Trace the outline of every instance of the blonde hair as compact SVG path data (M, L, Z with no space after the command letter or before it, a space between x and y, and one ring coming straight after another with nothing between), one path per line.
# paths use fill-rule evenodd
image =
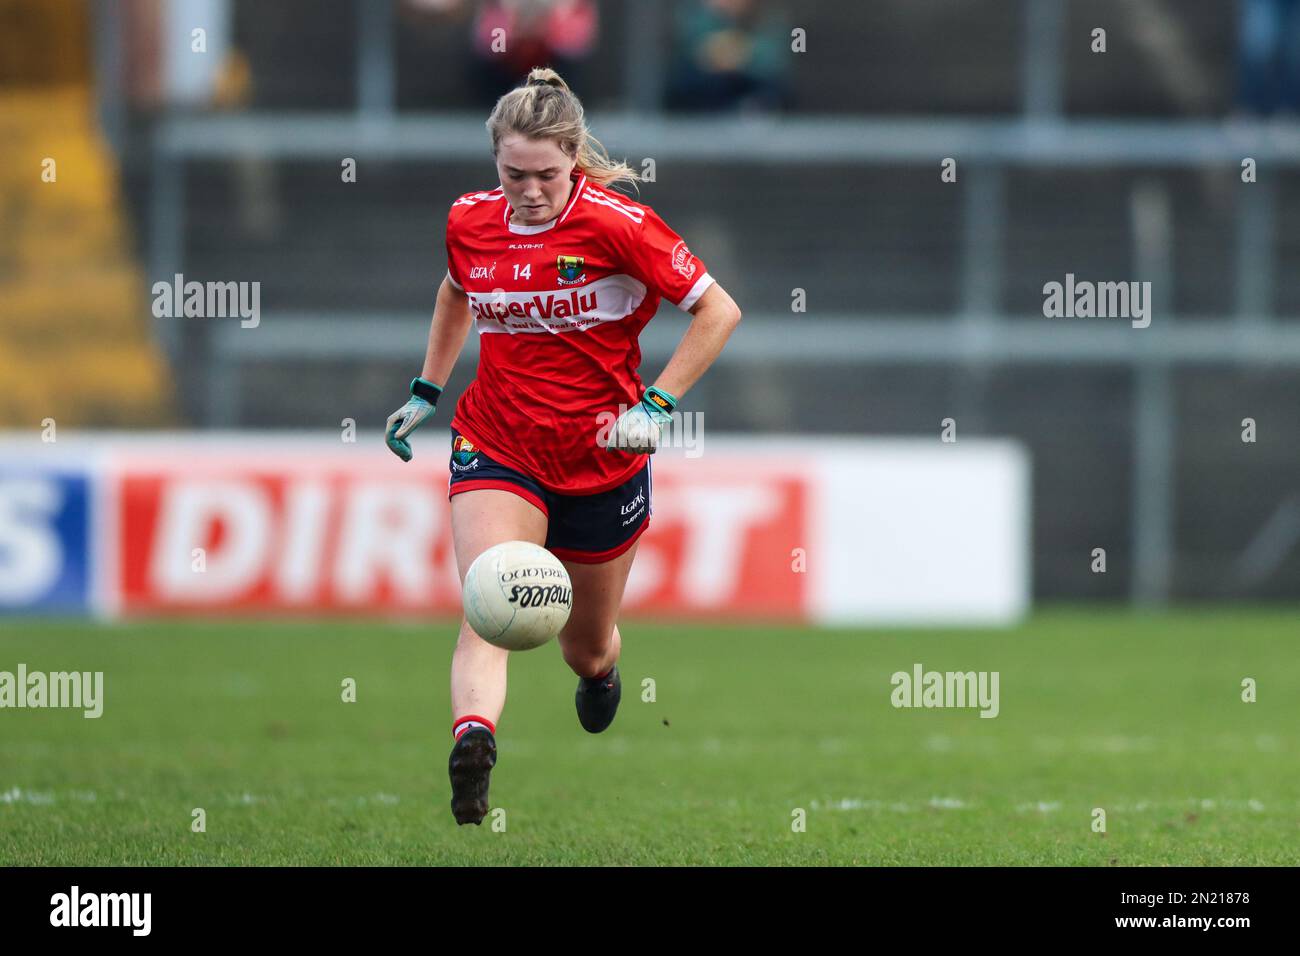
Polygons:
M576 160L577 167L591 180L605 187L629 181L639 191L637 172L625 163L611 159L603 146L591 133L586 124L583 106L564 80L554 70L539 67L531 70L524 85L515 88L499 99L486 123L492 141L492 153L495 158L502 138L513 133L532 139L554 139L565 154Z

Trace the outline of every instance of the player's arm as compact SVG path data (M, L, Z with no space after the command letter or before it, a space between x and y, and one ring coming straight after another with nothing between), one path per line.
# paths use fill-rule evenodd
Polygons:
M421 377L430 382L444 386L462 349L472 323L467 294L453 285L449 277L444 278L437 295Z
M670 422L672 413L683 395L693 386L716 359L740 321L741 311L734 301L719 284L714 281L691 309L692 321L663 372L646 391L641 402L624 412L617 420L605 445L607 449L651 454L656 450L661 429Z
M693 386L716 359L742 318L741 310L730 296L718 283L714 281L691 309L692 321L661 375L653 382L653 387L665 392L679 400Z
M388 447L404 461L410 461L413 453L407 438L424 420L431 416L463 346L472 322L467 295L451 283L449 276L444 278L437 295L421 375L411 382L411 398L387 419L386 440Z

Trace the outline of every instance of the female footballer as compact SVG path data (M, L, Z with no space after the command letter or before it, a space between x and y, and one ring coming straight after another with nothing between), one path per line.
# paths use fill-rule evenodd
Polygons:
M539 68L520 86L499 99L487 123L501 187L464 194L451 205L446 234L448 270L438 292L422 373L411 384L411 398L387 420L386 443L403 461L411 460L410 433L431 416L473 322L480 338L478 375L461 396L451 420L450 507L455 553L462 585L470 564L490 546L514 539L541 544L561 559L572 580L573 610L558 638L565 661L580 678L575 696L579 722L593 734L610 725L620 701L618 612L639 536L649 524L651 485L649 455L680 399L713 363L742 316L739 307L653 209L607 187L638 178L628 165L612 161L586 126L583 106L556 72ZM508 651L483 641L463 619L451 664L452 748L449 764L453 814L459 824L479 824L488 810L488 777L496 761L495 727L505 704ZM694 317L665 369L648 389L639 378L639 332L655 314L663 297Z

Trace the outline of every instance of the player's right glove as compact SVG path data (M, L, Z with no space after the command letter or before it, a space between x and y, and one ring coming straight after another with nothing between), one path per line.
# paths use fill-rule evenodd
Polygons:
M426 419L432 415L436 407L437 401L442 392L442 388L417 376L411 383L410 389L412 397L398 410L387 418L386 441L389 448L404 461L411 461L413 454L410 444L405 439Z

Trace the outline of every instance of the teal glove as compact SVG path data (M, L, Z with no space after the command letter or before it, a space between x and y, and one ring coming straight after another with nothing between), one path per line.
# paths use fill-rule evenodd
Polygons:
M641 401L621 415L615 422L605 446L606 450L619 450L639 454L656 452L662 428L671 422L677 399L662 389L652 386L646 390Z
M410 388L412 396L403 406L387 418L386 442L389 448L404 461L409 461L414 457L409 443L405 440L422 422L433 414L438 399L442 392L442 388L419 377L412 380Z

